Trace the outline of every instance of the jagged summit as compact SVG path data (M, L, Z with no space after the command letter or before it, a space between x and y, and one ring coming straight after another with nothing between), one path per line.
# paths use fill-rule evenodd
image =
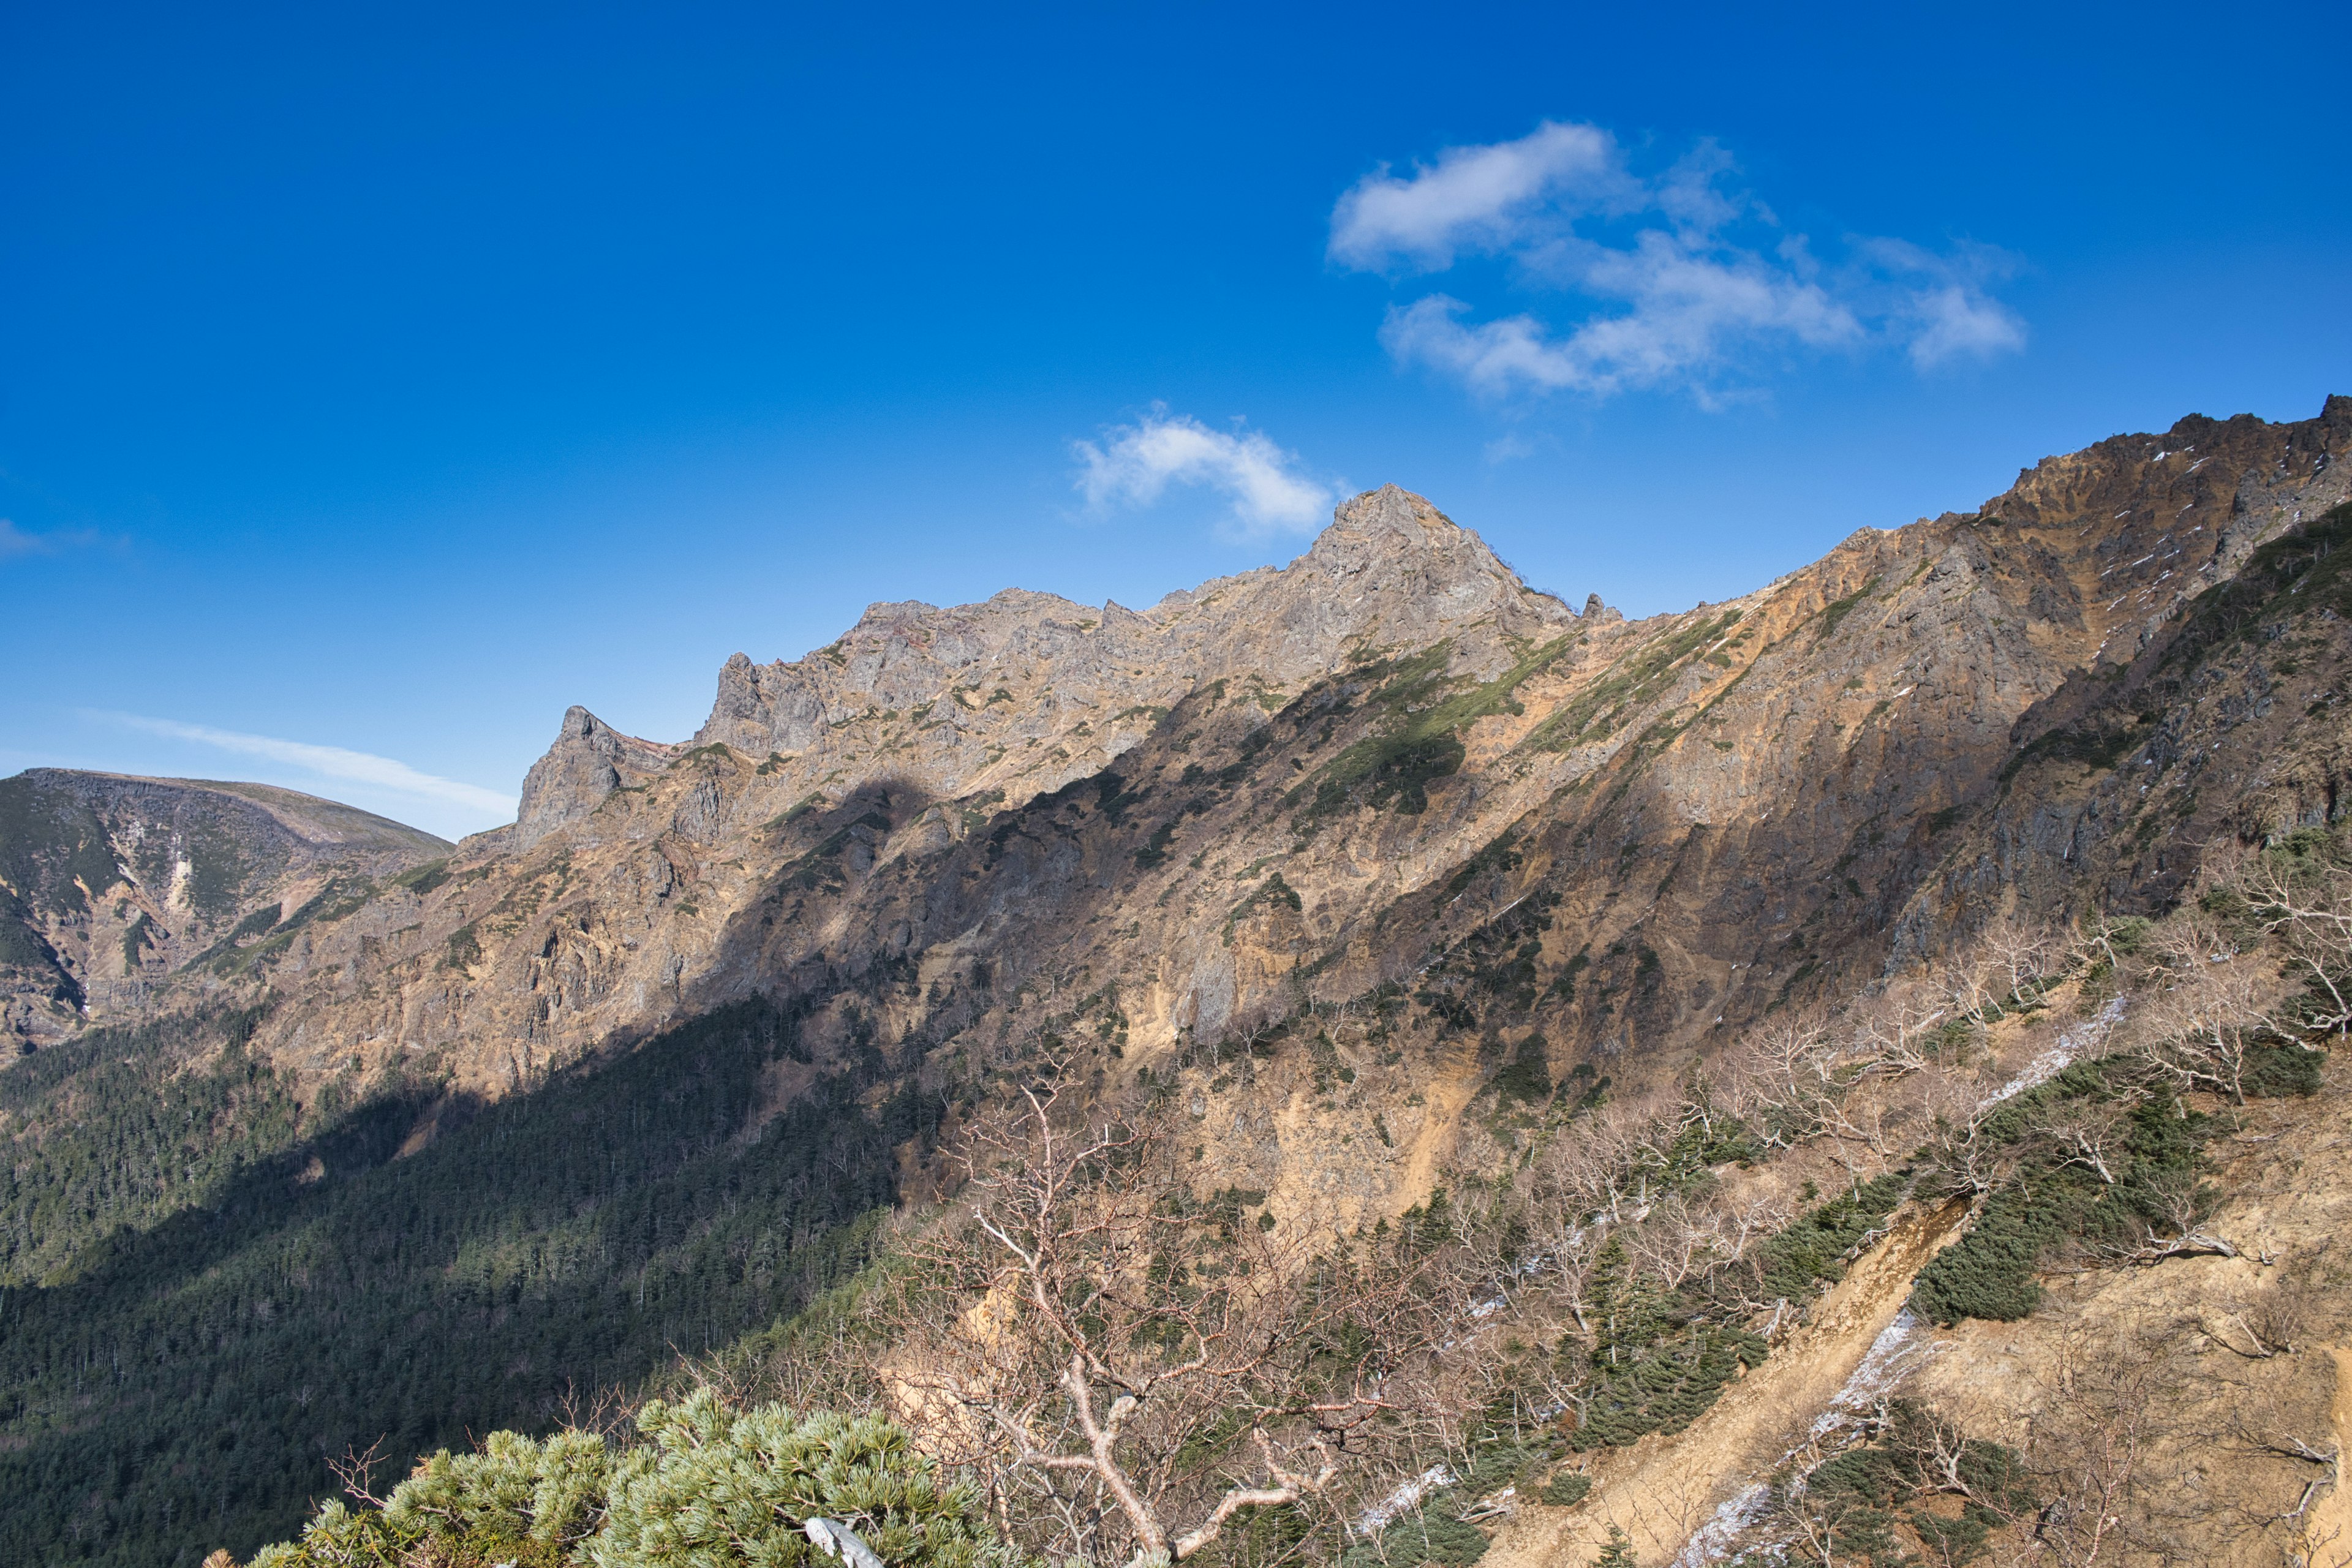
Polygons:
M521 845L532 844L559 828L583 818L613 790L666 765L681 748L630 736L608 726L583 706L574 705L566 710L556 742L526 773L512 837Z
M1147 734L1159 715L1203 684L1239 681L1265 693L1293 690L1376 648L1421 645L1475 625L1520 638L1553 633L1577 621L1564 605L1529 588L1482 542L1421 497L1391 484L1344 500L1311 548L1284 567L1264 567L1170 594L1147 611L1081 605L1052 594L1010 587L978 604L942 607L919 601L876 602L839 640L798 660L758 664L739 652L722 668L711 716L688 744L722 744L766 759L813 791L885 773L936 796L999 788L1016 800L1096 771ZM680 749L621 735L574 708L551 750L531 769L513 838L526 845L589 816L613 790L667 763ZM1501 641L1490 639L1468 657L1489 664Z

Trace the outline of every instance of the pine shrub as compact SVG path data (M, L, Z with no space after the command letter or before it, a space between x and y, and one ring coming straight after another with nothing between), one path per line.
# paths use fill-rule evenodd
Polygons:
M976 1493L966 1485L940 1486L931 1462L914 1451L904 1430L879 1416L822 1413L801 1417L775 1404L739 1413L705 1389L678 1403L652 1402L637 1413L637 1426L651 1443L624 1457L614 1478L604 1530L589 1543L585 1560L600 1568L815 1568L822 1559L801 1528L810 1515L847 1523L892 1568L973 1568L984 1547Z
M298 1540L263 1548L250 1568L816 1568L824 1560L803 1529L813 1516L847 1525L892 1568L977 1568L983 1557L1000 1561L969 1485L942 1485L930 1460L915 1452L905 1431L879 1415L798 1415L776 1404L739 1412L705 1388L677 1403L648 1402L635 1417L645 1445L615 1456L597 1434L567 1430L542 1441L501 1430L469 1455L435 1454L397 1487L381 1511L331 1500L316 1510Z

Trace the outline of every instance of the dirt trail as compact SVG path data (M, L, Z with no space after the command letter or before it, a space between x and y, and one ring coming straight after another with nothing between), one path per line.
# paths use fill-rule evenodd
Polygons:
M1851 1379L1875 1342L1899 1314L1918 1268L1956 1232L1968 1211L1959 1202L1934 1211L1910 1211L1814 1305L1810 1321L1736 1384L1691 1428L1671 1437L1649 1436L1630 1449L1603 1452L1593 1468L1594 1489L1581 1505L1565 1510L1526 1502L1498 1533L1481 1568L1583 1568L1616 1524L1630 1537L1643 1564L1670 1563L1721 1504L1757 1479L1804 1437L1811 1425Z
M2352 1347L2337 1347L2331 1352L2336 1366L2336 1384L2331 1412L2336 1457L2335 1482L2314 1502L2304 1539L2305 1561L2313 1568L2346 1568L2352 1563L2352 1479L2345 1475L2345 1466L2352 1458Z

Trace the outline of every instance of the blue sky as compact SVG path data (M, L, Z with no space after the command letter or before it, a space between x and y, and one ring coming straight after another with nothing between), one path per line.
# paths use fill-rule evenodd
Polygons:
M2352 380L2352 216L2341 176L2343 7L1820 7L1786 25L1755 8L1397 7L458 7L119 8L13 6L0 21L0 769L59 764L274 782L337 796L450 834L491 825L574 700L626 730L674 741L700 722L725 656L798 657L878 599L973 600L1010 584L1138 605L1202 578L1296 555L1341 489L1400 481L1475 529L1538 585L1645 613L1731 595L1812 558L1852 530L1975 505L2042 455L2196 412L2304 418Z

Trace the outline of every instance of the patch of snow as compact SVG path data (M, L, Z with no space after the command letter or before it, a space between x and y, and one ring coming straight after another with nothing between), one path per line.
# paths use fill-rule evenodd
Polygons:
M1771 1497L1769 1486L1756 1482L1725 1501L1709 1520L1692 1537L1674 1561L1673 1568L1705 1568L1706 1564L1722 1561L1731 1552L1739 1536L1762 1520Z
M2122 1017L2124 1010L2123 997L2111 998L2093 1018L2062 1034L2054 1045L2030 1062L2022 1071L1979 1105L1979 1111L2047 1081L2074 1063L2084 1052L2102 1041Z
M1936 1343L1914 1341L1922 1321L1906 1306L1875 1340L1824 1413L1814 1421L1810 1435L1818 1439L1851 1423L1856 1415L1868 1412L1891 1393L1901 1379L1937 1350Z
M1390 1494L1360 1515L1355 1525L1358 1533L1370 1533L1381 1530L1400 1515L1414 1508L1429 1491L1452 1484L1457 1479L1444 1466L1433 1466L1420 1475L1402 1484Z

